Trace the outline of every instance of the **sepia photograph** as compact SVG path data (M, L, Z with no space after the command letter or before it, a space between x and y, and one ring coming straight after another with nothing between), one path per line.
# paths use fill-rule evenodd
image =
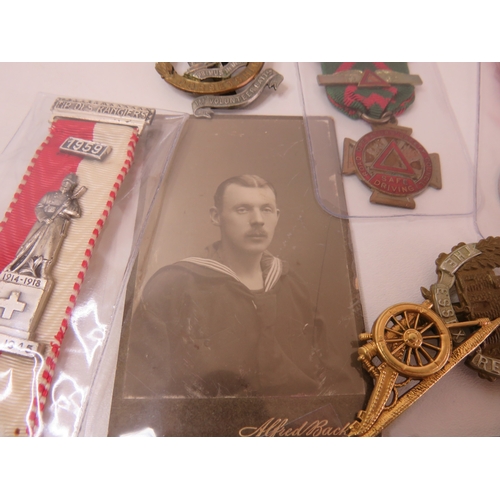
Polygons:
M327 408L338 426L352 420L365 399L365 380L355 361L358 333L362 332L362 316L347 221L329 215L318 199L315 172L311 169L303 119L298 117L247 117L221 116L210 120L188 119L150 215L128 289L110 424L109 435L122 435L150 428L155 435L237 435L240 428L260 424L270 418L302 419L306 415ZM328 137L328 122L323 120L322 132Z

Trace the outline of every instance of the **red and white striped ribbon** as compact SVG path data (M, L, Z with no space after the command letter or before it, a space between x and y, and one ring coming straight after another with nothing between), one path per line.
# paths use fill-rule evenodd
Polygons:
M78 185L87 187L88 191L78 200L83 216L72 221L56 262L51 271L54 287L36 331L35 341L50 346L45 357L28 358L0 352L0 436L15 436L36 435L41 429L41 413L44 407L65 332L97 238L109 213L121 184L131 165L138 138L137 127L59 118L53 122L48 136L37 151L29 166L0 226L0 271L12 260L36 220L34 208L45 193L58 190L64 177L72 172L78 176ZM59 147L70 136L111 146L113 151L102 161L83 158L59 151Z

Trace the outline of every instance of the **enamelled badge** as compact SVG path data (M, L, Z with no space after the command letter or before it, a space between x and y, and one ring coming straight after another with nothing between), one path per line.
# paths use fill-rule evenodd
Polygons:
M64 335L97 238L113 204L118 190L133 161L135 147L144 126L152 121L155 111L151 109L104 102L57 98L53 105L51 125L46 139L36 151L0 226L0 436L32 436L40 433L41 417Z
M424 299L422 304L402 303L387 308L374 323L371 332L359 334L359 338L364 344L358 350L358 359L375 382L366 409L358 413L357 418L348 429L348 436L376 436L462 360L466 359L466 364L479 371L480 376L492 380L500 375L500 279L493 271L500 266L500 238L491 237L472 244L459 243L448 253L441 253L436 261L438 280L429 289L420 288Z
M200 96L192 101L193 116L211 118L212 113L211 109L217 108L222 109L240 108L248 105L255 101L262 93L266 86L277 90L284 77L271 68L261 71L264 66L264 62L204 62L188 63L190 68L182 75L178 74L170 62L158 62L155 67L157 71L166 82L180 90ZM241 89L240 93L235 91Z
M345 139L343 157L343 174L348 175L355 174L373 191L370 201L374 203L413 209L415 205L414 196L420 194L429 186L440 189L441 185L440 163L438 154L429 154L422 145L411 136L412 129L398 126L396 117L403 113L415 100L414 86L422 83L419 75L410 75L407 63L352 63L322 63L322 75L318 75L318 83L325 86L328 98L336 108L346 115L354 119L362 119L371 125L372 131L356 142L350 139Z

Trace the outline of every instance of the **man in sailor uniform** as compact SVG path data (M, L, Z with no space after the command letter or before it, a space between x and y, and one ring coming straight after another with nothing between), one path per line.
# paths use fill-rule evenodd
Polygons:
M229 178L219 186L214 197L215 204L210 211L212 223L220 228L221 239L206 249L206 256L188 258L158 270L147 283L132 328L139 327L145 333L132 340L128 351L145 362L149 373L144 390L174 396L249 396L314 395L328 392L328 372L322 361L326 342L323 322L317 315L305 284L288 267L287 263L267 252L280 216L274 186L255 174ZM145 342L144 335L154 340Z

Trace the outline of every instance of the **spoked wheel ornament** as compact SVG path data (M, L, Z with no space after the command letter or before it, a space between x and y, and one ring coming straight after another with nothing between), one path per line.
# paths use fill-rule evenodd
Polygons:
M373 337L379 351L380 357L390 366L403 375L419 379L427 376L441 369L448 359L451 351L451 338L448 330L439 316L427 308L414 304L403 303L394 306L386 310L377 320L373 329Z

